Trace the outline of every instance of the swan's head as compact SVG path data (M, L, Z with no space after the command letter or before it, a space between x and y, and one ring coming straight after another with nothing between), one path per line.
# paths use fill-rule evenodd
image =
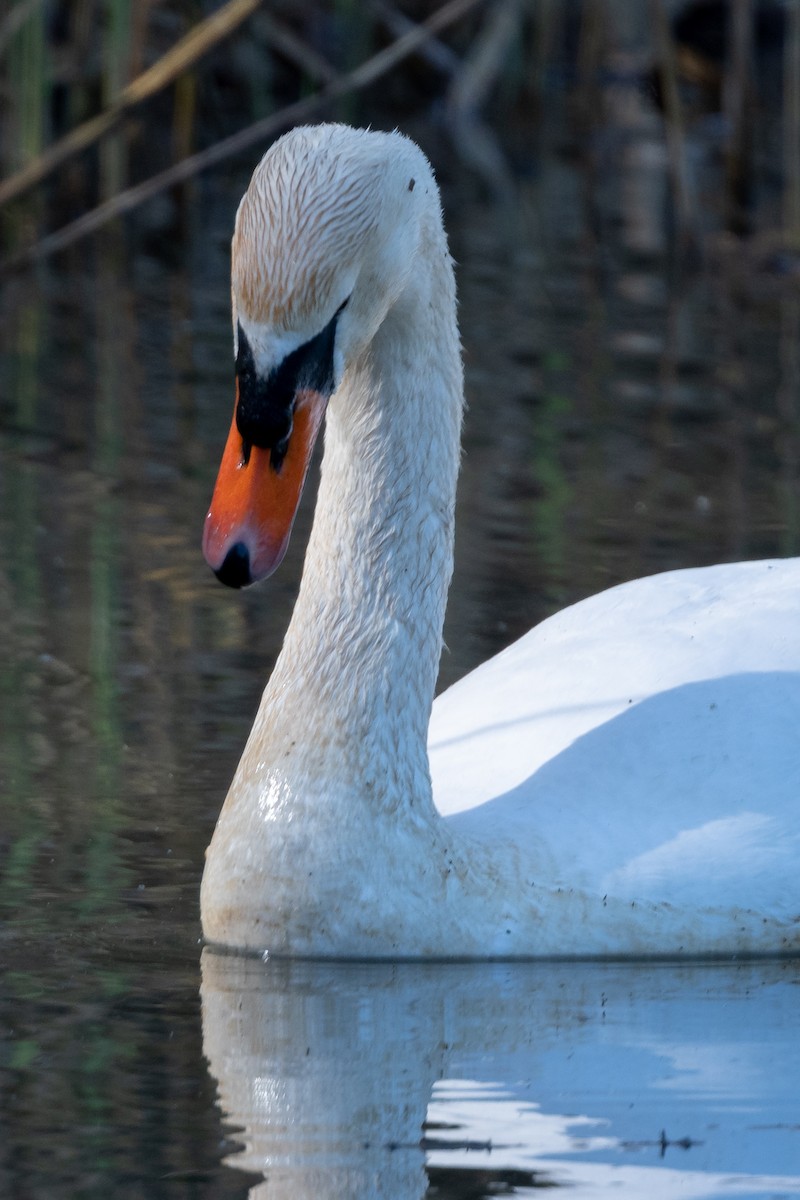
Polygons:
M366 349L386 315L404 291L414 267L425 209L437 195L428 163L417 147L403 136L327 125L295 129L273 145L259 164L238 210L232 245L232 299L236 361L236 395L233 420L204 530L202 551L221 581L238 587L268 576L283 559L315 442L327 404L349 366Z

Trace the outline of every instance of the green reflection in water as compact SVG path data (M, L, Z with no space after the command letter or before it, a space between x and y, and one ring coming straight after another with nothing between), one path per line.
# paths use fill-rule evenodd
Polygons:
M129 346L135 341L111 255L102 254L102 271L95 284L93 397L95 422L91 476L71 468L67 449L56 440L63 413L45 407L50 354L47 308L39 291L12 311L13 354L8 371L11 432L0 447L4 462L1 481L5 525L0 553L0 613L9 635L0 662L0 786L3 796L0 836L0 904L26 933L74 930L102 913L105 926L130 914L124 892L128 880L121 841L124 737L120 709L120 633L123 605L121 535L126 511L115 489L122 468L121 414L130 387ZM83 512L84 527L64 520L64 512L81 513L73 501L87 490L91 506ZM64 546L67 565L50 555L50 545ZM39 459L42 445L48 454L45 464Z
M52 1077L53 1062L61 1064L64 1092L48 1090L49 1103L57 1108L66 1093L74 1131L70 1161L91 1163L91 1172L112 1171L119 1154L113 1129L120 1084L144 1054L142 1032L133 1021L117 1018L136 985L130 964L104 960L102 941L124 942L123 920L130 921L124 853L122 796L124 739L120 702L124 505L115 490L122 470L121 416L129 395L129 348L134 339L114 278L105 278L106 266L92 285L98 301L90 317L94 420L91 472L70 462L70 451L58 441L63 412L47 403L51 353L48 310L40 294L14 311L14 356L9 368L10 431L0 444L3 527L0 545L0 614L10 638L0 657L0 789L3 793L0 832L0 908L7 919L1 982L9 1031L0 1048L1 1065L13 1071L20 1122L33 1120L42 1079ZM43 552L45 545L63 545L66 564ZM60 971L61 992L52 991L53 971ZM31 1018L45 1005L47 1022ZM13 1139L24 1144L26 1135L16 1128ZM76 1186L73 1195L91 1194Z
M97 289L97 388L94 405L95 428L93 469L99 482L92 514L90 542L90 621L89 666L91 683L90 726L95 750L91 831L86 853L86 890L77 907L85 919L114 902L125 879L115 835L120 825L121 767L123 741L119 704L120 555L121 503L111 488L119 476L122 444L120 408L126 395L127 365L123 352L135 330L121 327L126 310L118 283L119 257L116 246L104 244L100 256L101 269Z
M43 611L41 570L37 546L37 531L41 518L38 495L33 472L20 456L24 437L35 429L37 416L38 372L42 334L41 310L34 301L16 309L9 391L15 435L6 455L4 511L9 514L11 527L5 531L3 568L4 624L8 634L5 653L0 659L0 686L3 714L0 737L6 827L9 843L0 882L0 895L22 899L30 883L31 873L44 830L39 805L28 801L33 798L38 688L34 656L39 641Z

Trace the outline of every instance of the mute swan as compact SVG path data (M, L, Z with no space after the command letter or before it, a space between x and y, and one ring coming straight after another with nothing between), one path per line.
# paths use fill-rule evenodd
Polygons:
M673 573L622 585L553 617L436 700L428 733L452 559L453 517L463 393L453 274L433 172L419 149L403 136L324 126L296 129L274 144L260 163L238 210L232 246L232 292L236 358L236 408L203 535L204 556L223 581L237 587L267 576L283 558L317 431L327 413L321 481L300 590L289 629L207 853L200 897L204 934L213 943L287 956L382 957L685 956L800 953L800 602L800 560L748 563Z

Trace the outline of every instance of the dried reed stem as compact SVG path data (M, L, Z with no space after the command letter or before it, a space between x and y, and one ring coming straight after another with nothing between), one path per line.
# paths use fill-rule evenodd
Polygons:
M441 30L453 23L486 0L449 0L428 19L348 73L337 77L315 94L296 102L135 186L124 191L28 249L12 256L0 265L0 271L8 271L45 258L87 236L117 217L132 210L166 189L230 158L260 141L273 137L277 132L309 117L330 101L363 89L390 71Z
M64 161L89 147L110 130L134 107L163 89L233 31L258 8L260 0L229 0L222 8L197 25L166 54L123 89L107 110L76 128L17 173L0 185L0 206L39 183Z

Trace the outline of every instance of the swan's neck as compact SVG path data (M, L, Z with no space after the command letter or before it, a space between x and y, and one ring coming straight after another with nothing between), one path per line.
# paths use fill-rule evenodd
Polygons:
M452 270L437 212L410 285L388 314L367 350L349 370L329 406L320 488L299 596L280 657L263 698L248 750L256 750L259 767L274 763L289 786L295 801L335 805L338 798L351 817L362 801L371 814L415 808L415 819L433 812L425 741L439 662L446 596L452 569L453 517L463 391Z

